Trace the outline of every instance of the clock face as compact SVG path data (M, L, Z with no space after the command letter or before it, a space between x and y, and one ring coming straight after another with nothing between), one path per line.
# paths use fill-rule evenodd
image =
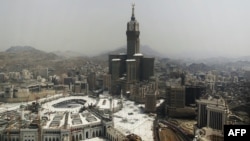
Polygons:
M129 29L132 30L134 29L134 25L132 23L129 25Z

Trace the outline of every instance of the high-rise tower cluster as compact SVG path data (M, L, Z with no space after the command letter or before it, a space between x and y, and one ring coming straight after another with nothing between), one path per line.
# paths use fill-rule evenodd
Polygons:
M132 98L133 97L138 97L138 95L140 95L138 101L139 101L143 102L145 98L145 94L149 91L155 90L157 89L157 85L155 79L153 79L154 73L154 58L148 58L144 57L142 53L140 53L140 41L139 37L140 33L139 28L139 24L136 19L135 17L134 10L134 4L132 7L132 14L131 19L127 24L127 29L126 33L127 37L127 53L114 54L110 55L109 56L109 72L111 75L111 91L110 91L113 95L120 94L121 90ZM141 93L134 93L137 91L141 91Z

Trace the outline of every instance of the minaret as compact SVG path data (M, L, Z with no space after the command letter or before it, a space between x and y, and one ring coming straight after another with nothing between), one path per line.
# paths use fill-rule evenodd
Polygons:
M139 24L136 20L135 18L134 9L135 5L133 3L132 5L132 14L131 19L127 24L127 29L126 33L127 37L127 59L132 59L134 54L139 53L140 53L140 41L139 37L140 33L139 28Z
M121 88L121 92L119 93L121 93L121 97L120 97L122 101L123 97L123 90Z
M113 114L112 105L112 101L113 103L112 98L113 100L112 96L109 97L110 105L110 117L111 119Z
M123 90L121 90L121 108L123 108Z
M21 120L25 120L24 113L25 106L22 104L21 103L20 108L21 113L20 116Z
M112 106L113 101L113 97L112 96L109 98L110 102L110 113L109 117L112 121L112 126L114 126L114 122L113 113L113 104Z

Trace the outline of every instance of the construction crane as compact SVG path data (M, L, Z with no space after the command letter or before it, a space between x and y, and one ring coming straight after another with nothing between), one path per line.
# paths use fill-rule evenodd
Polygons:
M23 118L22 120L21 116L18 117L19 124L18 128L19 132L19 137L21 141L21 134L22 122Z
M40 114L41 106L39 102L40 97L36 96L36 104L37 108L36 106L37 110L37 118L36 118L38 126L38 141L41 141L41 121Z
M8 141L12 141L11 140L10 132L13 127L11 124L9 128L8 126L7 133L8 137Z
M26 100L27 106L29 101L29 96L27 96Z
M41 141L41 136L42 132L41 129L42 131L41 126L41 122L39 117L38 122L38 141Z
M18 118L18 125L19 135L19 139L22 140L21 137L22 137L21 134L21 130L23 127L23 122L25 118L24 116L25 114L24 113L25 107L22 103L19 108L20 108L20 115L16 118Z
M11 133L11 131L14 127L13 123L11 122L16 120L13 119L13 116L10 116L10 118L7 129L6 133L8 137L8 141L11 141L10 131Z

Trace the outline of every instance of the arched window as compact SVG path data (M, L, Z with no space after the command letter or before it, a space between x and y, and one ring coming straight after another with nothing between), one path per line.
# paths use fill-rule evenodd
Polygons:
M76 141L78 141L78 135L76 135Z
M98 131L96 131L96 135L98 138Z
M95 132L93 130L92 137L95 137Z
M82 140L82 134L80 134L79 137L80 140Z
M86 132L86 138L88 138L88 132Z
M51 141L51 138L49 138L49 141Z
M72 137L72 141L75 141L75 139L73 135Z
M99 136L101 136L101 130L99 130Z
M45 141L48 141L47 137L46 136Z
M57 138L56 141L59 141L59 138Z
M55 138L53 138L53 141L55 141Z

